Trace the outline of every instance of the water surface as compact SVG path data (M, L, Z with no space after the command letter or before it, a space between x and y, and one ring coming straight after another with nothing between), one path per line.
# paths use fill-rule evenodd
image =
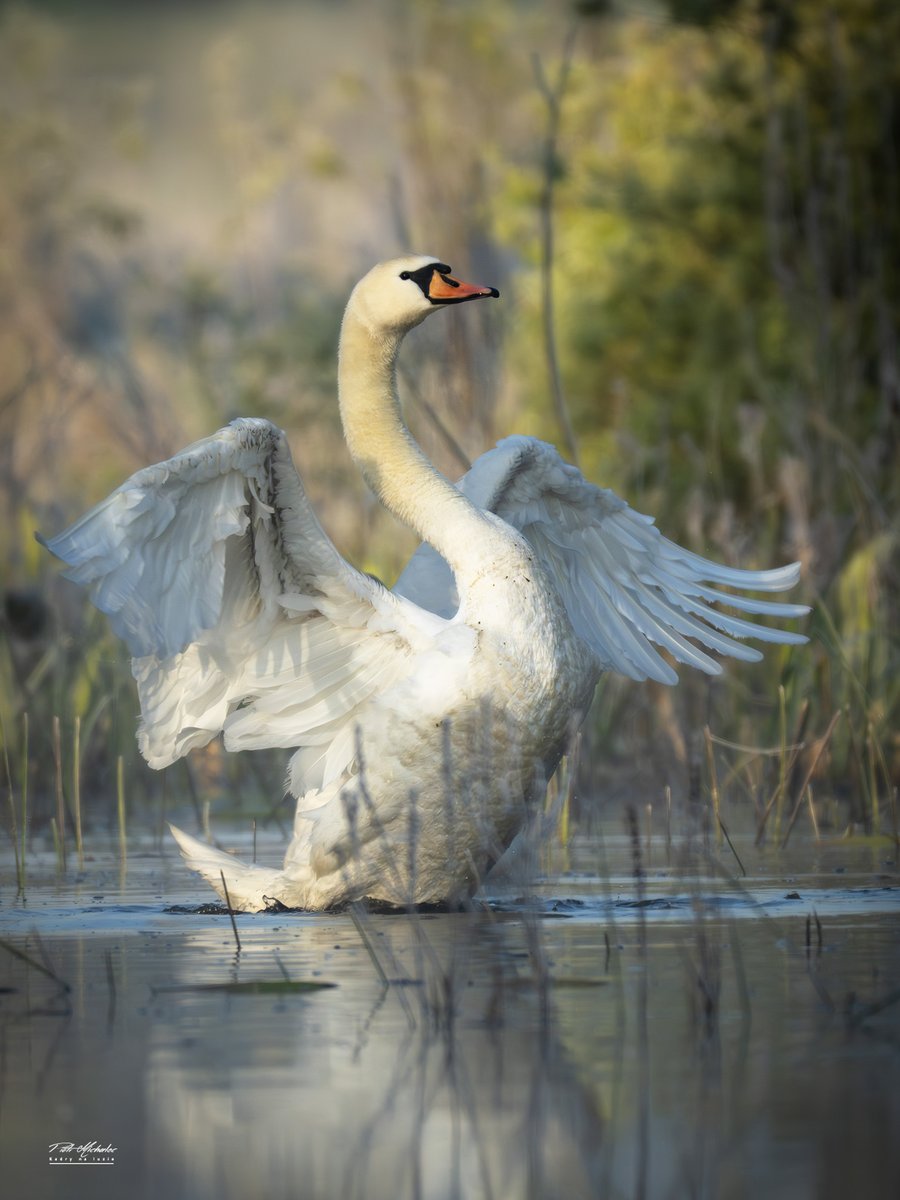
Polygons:
M132 844L124 871L113 848L59 877L50 853L31 853L26 902L16 898L13 865L2 859L0 936L67 983L70 991L7 951L0 950L0 1139L7 1194L76 1197L400 1197L782 1197L895 1196L900 1194L900 921L900 883L889 846L797 843L788 857L737 846L747 877L724 848L689 858L658 844L642 852L643 881L635 880L630 841L616 833L578 841L542 876L529 899L501 889L489 904L454 914L239 914L240 954L226 914L187 912L212 896L152 841ZM110 1164L50 1165L48 1146L62 1141L114 1146ZM200 985L291 980L337 985L314 991L229 991ZM277 845L265 844L260 859L277 856Z

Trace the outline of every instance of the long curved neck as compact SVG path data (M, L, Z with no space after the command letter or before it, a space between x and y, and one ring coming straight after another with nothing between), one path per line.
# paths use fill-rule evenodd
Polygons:
M344 316L339 347L339 398L341 415L347 446L369 485L389 511L437 550L457 574L471 563L477 546L492 532L491 526L474 506L434 468L410 434L403 421L396 386L395 361L405 330L375 332L350 306Z

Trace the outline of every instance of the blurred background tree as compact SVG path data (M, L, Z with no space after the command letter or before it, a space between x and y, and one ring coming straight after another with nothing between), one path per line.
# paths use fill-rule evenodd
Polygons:
M863 823L887 812L898 775L897 531L900 11L892 0L669 0L665 3L395 0L162 6L34 2L0 6L0 437L5 601L0 706L10 743L26 708L40 745L55 713L69 730L76 714L92 724L86 759L99 811L110 811L114 758L124 755L135 795L160 796L165 784L140 767L131 737L136 716L124 654L31 542L31 529L57 530L141 464L158 459L240 413L263 414L288 428L309 491L339 546L358 564L391 580L413 546L367 495L342 447L334 397L334 358L341 307L349 288L373 261L410 248L433 252L503 289L504 304L443 316L409 342L401 382L412 427L429 454L453 477L499 436L518 430L566 445L546 368L543 218L552 217L553 331L561 391L584 472L659 518L665 533L697 550L753 567L801 557L813 644L712 683L686 677L677 691L607 680L599 694L581 770L585 795L696 788L702 725L744 744L774 743L804 720L808 744L841 709L843 717L814 783ZM277 796L280 755L221 760L214 751L191 766L205 795ZM757 808L773 781L762 766L745 783ZM52 786L39 754L31 766L38 795ZM548 87L557 81L558 112L548 138ZM172 793L198 782L174 767Z

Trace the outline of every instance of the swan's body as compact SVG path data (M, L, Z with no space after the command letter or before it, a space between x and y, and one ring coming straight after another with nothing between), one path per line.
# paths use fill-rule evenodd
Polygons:
M380 265L362 280L350 297L341 332L339 391L347 446L384 504L424 539L393 592L348 564L334 548L309 506L282 432L264 420L241 419L164 463L140 471L67 531L48 543L129 644L142 707L141 749L151 766L163 767L222 732L228 749L292 747L289 786L297 801L294 834L281 871L248 866L173 828L186 860L221 894L223 871L234 908L257 911L276 899L286 906L319 909L364 896L399 904L447 901L471 892L525 823L588 706L602 669L673 683L677 676L650 643L713 675L722 668L684 635L716 651L754 661L760 654L728 637L752 635L776 642L804 642L803 636L756 626L708 607L717 598L745 612L795 617L806 608L715 593L709 583L776 592L796 583L798 567L752 573L717 566L678 548L613 494L594 487L543 442L512 437L481 457L456 488L430 466L403 425L394 381L395 359L403 335L438 306L497 293L457 282L436 259L416 257Z

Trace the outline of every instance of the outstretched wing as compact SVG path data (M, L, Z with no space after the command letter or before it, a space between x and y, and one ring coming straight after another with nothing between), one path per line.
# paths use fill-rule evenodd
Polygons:
M721 566L685 550L661 535L649 517L637 513L612 492L590 484L576 468L564 462L553 447L530 437L509 437L478 459L457 486L478 506L496 513L526 537L558 588L573 626L595 655L600 665L635 679L675 683L678 676L653 647L665 647L676 659L714 676L722 667L702 648L752 662L762 657L759 651L736 640L751 636L763 641L797 644L807 641L803 635L756 624L713 607L722 604L744 613L794 619L810 611L805 606L779 603L718 591L718 586L764 592L786 591L799 581L799 563L769 571L748 571ZM431 547L421 546L411 560L393 591L447 618L459 605L450 568Z
M140 471L67 530L44 544L70 566L67 577L90 588L91 597L130 648L142 707L141 750L152 767L164 767L194 747L205 745L223 728L228 748L311 747L308 786L320 786L341 772L352 755L353 714L368 698L408 672L411 655L442 623L347 564L322 529L302 488L283 432L265 420L241 419L166 461Z

